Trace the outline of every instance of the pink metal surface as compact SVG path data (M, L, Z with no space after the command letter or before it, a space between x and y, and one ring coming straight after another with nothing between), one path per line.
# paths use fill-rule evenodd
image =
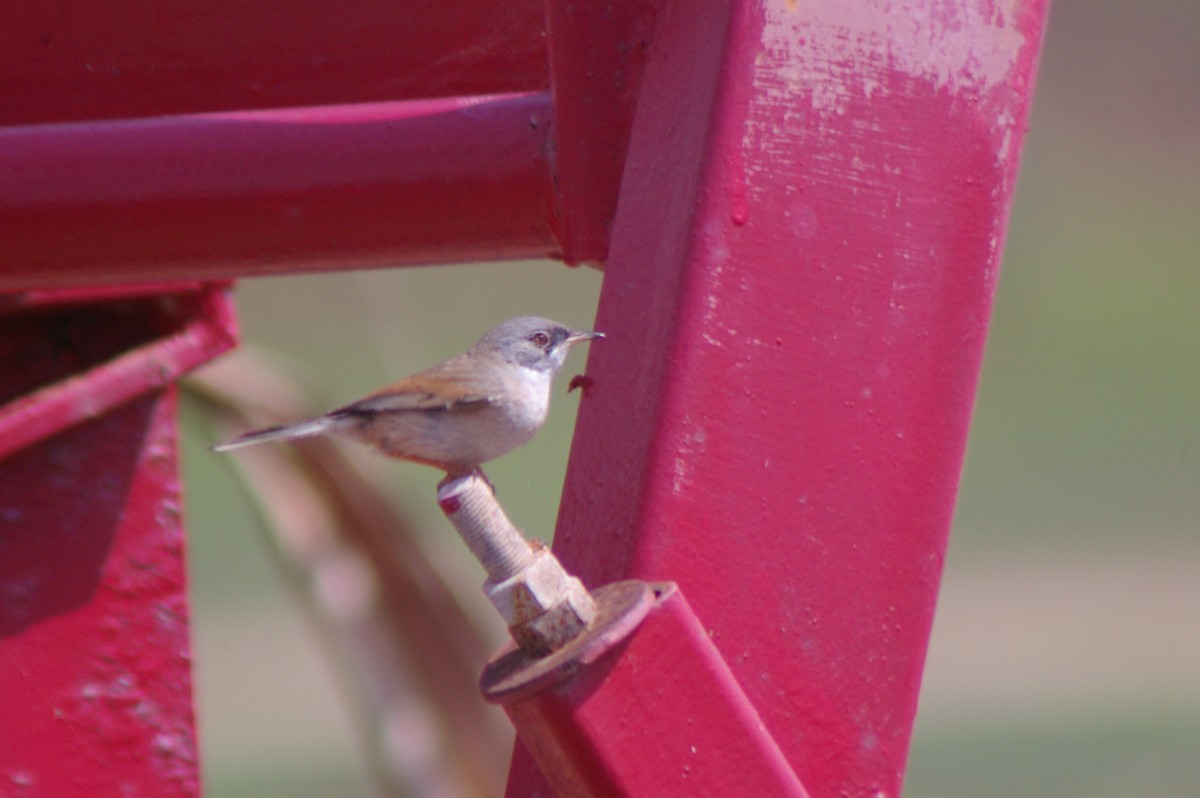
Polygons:
M11 796L197 795L198 782L191 700L183 538L176 459L175 392L169 381L233 345L234 330L225 288L177 285L146 289L12 295L0 302L0 443L0 685L0 792Z
M1045 1L878 4L874 2L713 3L679 0L663 6L648 53L596 324L610 339L589 353L590 397L582 406L554 547L592 586L627 577L675 580L804 786L816 798L896 796L899 792L1045 14ZM678 713L697 698L689 683L656 678L653 695L628 693L613 700L652 701L659 712ZM528 760L518 755L508 795L546 795ZM708 755L735 771L740 762L716 749Z
M0 297L0 312L9 303L8 313L0 316L0 337L7 352L4 388L0 398L0 459L73 425L101 415L143 393L166 387L172 380L233 346L235 325L226 288L196 286L186 290L150 295L126 294L123 299L106 293L104 303L62 303L81 294L73 291L63 298L44 293ZM47 336L60 336L61 350L47 357Z
M384 0L362 0L351 7L305 0L178 0L167 5L151 0L110 0L101 5L83 0L55 0L51 2L5 4L0 39L0 125L33 124L334 104L546 90L548 82L541 0L475 0L470 3L409 2L400 5Z
M805 791L706 632L676 586L660 585L658 598L629 637L615 636L587 654L585 668L580 675L536 692L503 698L503 706L560 798L628 796L765 796L805 798ZM685 690L691 698L682 704L664 704L664 699ZM604 605L605 590L597 593L597 601Z
M198 115L106 122L0 128L0 290L146 281L190 280L320 269L548 256L559 251L548 224L552 190L544 153L550 112L548 94L527 94Z
M554 226L566 262L600 264L606 258L632 118L640 84L644 57L660 2L568 3L546 0L545 5L554 110L554 169L556 192Z
M898 794L1047 2L939 3L663 1L588 18L575 6L549 5L558 134L549 148L546 73L529 2L458 13L434 5L401 16L382 3L331 19L311 3L157 6L122 0L98 13L78 4L15 10L0 31L0 165L0 290L32 289L1 305L0 486L0 684L0 771L16 794L196 793L188 682L171 377L229 345L229 320L218 294L175 287L176 300L104 291L99 305L79 285L559 254L574 262L608 258L598 323L611 340L594 349L555 547L592 586L629 576L678 581L696 613L666 612L635 637L614 667L532 700L512 715L524 734L577 759L580 791L657 795L679 787L693 739L712 793L740 795L765 771L779 778L768 794L798 794L792 772L816 798ZM508 794L547 794L529 759L517 756ZM449 92L510 92L500 97L416 100ZM654 746L626 739L653 728Z
M102 795L186 796L199 794L190 689L188 631L179 488L175 465L174 389L150 393L0 461L0 684L0 781L4 795L93 798Z

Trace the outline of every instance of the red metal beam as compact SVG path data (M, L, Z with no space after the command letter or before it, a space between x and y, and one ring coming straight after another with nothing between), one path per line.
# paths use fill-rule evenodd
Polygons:
M631 3L568 3L546 0L546 20L550 54L554 118L554 162L556 193L554 224L567 263L602 263L607 256L611 226L615 214L630 127L639 90L644 58L657 12L659 1Z
M14 355L8 359L0 408L0 460L69 427L93 419L146 392L164 389L172 380L233 346L235 326L226 290L190 284L170 290L105 292L88 297L84 292L40 293L0 297L0 334ZM44 358L47 340L68 329L72 351L66 356ZM96 361L83 371L79 366L88 359ZM143 337L156 337L148 344Z
M368 103L423 98L546 90L548 83L543 9L540 0L474 0L468 3L361 1L349 6L300 0L177 0L167 5L151 0L110 0L102 4L79 0L50 0L42 3L6 3L0 33L0 125L22 125L316 105Z
M550 110L546 94L513 95L234 113L0 129L0 290L143 281L191 280L333 268L420 264L554 255L558 251L547 220L552 190L544 153Z
M0 312L0 351L4 351L0 403L0 552L0 684L0 772L6 796L197 795L199 790L191 700L183 536L176 456L175 392L168 381L233 345L232 323L224 289L176 286L165 292L104 292L87 298L82 291L59 297L43 294L9 298Z
M6 687L0 693L0 767L6 795L87 798L100 795L198 795L198 771L190 691L188 621L178 478L175 469L174 389L141 397L115 411L0 461L0 517L4 531L0 545L0 679Z
M658 585L656 596L645 583L629 581L603 587L594 594L601 615L585 637L542 661L531 661L512 650L492 660L483 678L484 689L490 700L501 702L560 798L627 796L685 797L698 795L808 798L805 791L704 629L674 584ZM666 705L662 698L683 688L691 697L686 703Z
M809 792L818 798L896 796L899 792L1046 9L1044 0L1006 4L843 2L772 3L669 0L660 13L647 57L596 324L610 339L589 353L591 394L582 405L555 542L556 550L591 586L629 577L676 580L767 728ZM629 691L621 701L653 700L661 712L675 712L697 698L690 686L658 677L653 699ZM544 788L526 758L517 757L508 794L534 795ZM738 760L709 753L734 770Z
M435 80L380 78L373 51L308 94L304 78L342 57L322 47L282 61L243 43L226 51L227 17L181 25L209 32L197 51L254 76L228 91L202 69L196 93L152 68L177 61L106 55L106 31L188 39L165 32L187 19L120 2L117 29L73 7L52 18L28 10L5 22L16 48L0 96L27 96L5 121L30 127L0 129L0 289L555 254L553 229L568 240L574 261L601 258L616 207L598 326L611 333L606 347L596 347L557 543L567 559L594 585L627 575L678 580L728 671L706 667L707 655L678 665L688 679L621 679L566 711L513 714L519 726L547 721L591 735L582 754L601 761L597 785L640 753L609 742L621 704L651 717L696 704L696 723L712 725L705 769L735 782L779 751L815 797L895 795L898 792L1045 10L1044 0L981 10L976 3L908 4L667 1L656 17L618 205L611 182L623 156L623 132L583 116L628 113L626 86L654 11L638 8L607 28L619 41L581 55L555 43L563 196L551 206L553 180L544 153L549 98L527 93L486 100L374 101L413 96ZM31 337L52 344L29 373L7 362L4 423L29 446L0 460L1 762L13 785L79 795L116 790L194 792L169 394L158 387L200 352L221 347L222 336L190 350L170 325L139 327L178 309L139 307L130 324L91 324L96 335L78 337L76 321L103 318L94 308L57 319L14 313L4 321L8 351L26 355ZM507 34L472 41L484 55L434 59L432 73L450 92L486 83ZM720 671L720 694L755 709L765 729L750 753L721 743L739 737L720 702L697 701L695 686ZM684 724L662 723L661 752L642 774L617 775L617 783L658 795L656 778L687 755ZM448 36L439 6L415 29L417 56L424 64ZM194 111L344 101L355 96L369 105L195 115ZM532 794L539 782L525 760L514 766L510 793ZM539 89L523 56L500 90ZM550 26L564 44L588 28L565 11ZM178 346L139 356L125 332ZM482 21L500 32L513 20L496 9ZM81 759L50 760L65 738ZM79 37L93 38L78 61L67 57ZM316 36L321 25L309 14L297 28ZM332 90L368 81L360 96Z

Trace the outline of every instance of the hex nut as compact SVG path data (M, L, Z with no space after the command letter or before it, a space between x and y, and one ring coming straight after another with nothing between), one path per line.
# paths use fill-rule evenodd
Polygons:
M498 583L485 583L484 592L508 624L515 641L527 652L543 654L560 647L581 633L595 617L595 606L587 590L577 578L570 576L548 549L535 549L532 563L518 574Z

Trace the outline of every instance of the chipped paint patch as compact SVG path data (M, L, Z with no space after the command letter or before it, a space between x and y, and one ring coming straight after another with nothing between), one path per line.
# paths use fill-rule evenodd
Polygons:
M884 0L865 3L806 2L803 14L797 15L777 3L767 4L763 57L758 60L784 81L783 90L789 93L802 85L811 91L813 109L827 113L844 114L850 93L857 93L869 99L887 88L880 78L884 67L930 83L943 90L983 93L1006 83L1027 40L1017 24L1018 0L1004 2L947 4L932 0L907 0L901 4Z

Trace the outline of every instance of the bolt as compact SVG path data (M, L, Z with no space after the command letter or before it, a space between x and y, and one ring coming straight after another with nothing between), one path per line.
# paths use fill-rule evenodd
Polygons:
M530 656L542 656L560 648L583 632L596 615L594 602L581 581L570 575L544 544L532 547L512 524L496 500L490 484L480 472L443 480L438 489L439 505L489 575L483 590L506 622L517 645Z

